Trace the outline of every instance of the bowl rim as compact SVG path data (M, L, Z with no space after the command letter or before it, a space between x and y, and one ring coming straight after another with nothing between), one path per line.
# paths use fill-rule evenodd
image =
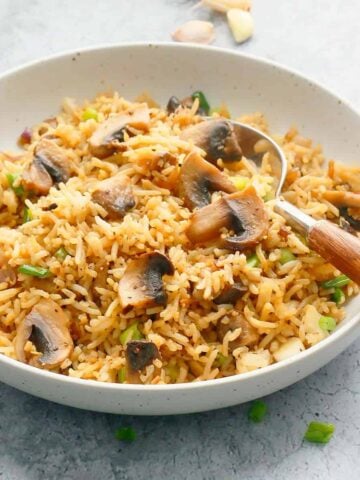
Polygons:
M249 372L241 373L218 379L214 379L195 382L170 384L153 385L125 384L99 381L73 377L41 369L0 354L0 362L15 370L19 370L24 374L36 376L52 382L58 382L66 384L99 389L114 390L120 392L128 391L138 393L167 392L195 390L208 387L219 387L253 379L260 380L266 375L302 362L315 356L328 348L339 339L349 333L360 321L360 310L344 324L340 324L333 333L315 345L287 359ZM140 41L136 42L112 43L103 43L75 49L67 49L54 54L47 55L12 68L0 73L0 82L17 74L42 64L71 57L80 53L90 54L105 50L134 48L132 49L159 48L189 50L197 50L203 52L216 52L223 55L245 58L255 63L259 63L283 72L311 85L320 90L341 104L356 116L360 117L360 113L346 100L328 88L292 68L283 65L275 61L255 55L215 46L169 42L149 42Z

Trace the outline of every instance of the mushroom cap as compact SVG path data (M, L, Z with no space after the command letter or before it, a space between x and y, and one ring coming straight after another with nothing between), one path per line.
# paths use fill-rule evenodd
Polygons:
M129 177L123 174L119 174L98 183L97 188L93 191L92 196L93 200L104 208L112 218L123 218L127 211L133 208L136 204L130 179Z
M34 157L32 162L24 172L23 177L23 181L27 189L40 194L47 194L51 187L55 183L66 182L70 177L70 162L65 150L58 145L55 141L47 138L42 138L34 150Z
M167 296L163 288L162 275L172 275L174 272L174 268L168 257L158 252L153 252L144 254L135 259L129 261L124 274L119 283L119 296L123 310L132 307L145 308L158 305L165 305L167 301Z
M206 160L212 163L216 163L217 160L221 158L225 162L233 162L241 159L242 153L234 127L229 121L222 119L216 119L212 120L206 120L186 128L182 132L180 136L181 139L187 141L191 141L198 147L206 152Z
M68 327L69 320L59 305L52 300L48 299L42 299L36 304L28 315L27 315L18 328L15 343L15 351L18 359L23 362L26 362L24 350L25 344L29 340L33 343L38 351L42 353L38 360L44 366L54 366L58 365L68 358L73 348L73 341L70 335Z
M226 304L230 304L234 305L247 291L248 289L242 282L238 282L231 285L223 290L220 295L213 299L213 302L217 305Z
M154 343L150 341L143 340L137 341L129 341L126 346L126 357L128 369L131 371L137 371L141 370L152 363L154 359L159 358L159 353L158 349Z
M196 152L190 152L185 159L180 172L180 194L184 199L187 206L191 208L199 207L203 207L207 205L211 202L211 193L215 191L222 191L228 193L232 193L237 191L236 187L226 175L221 173L219 169L205 160Z
M124 132L127 126L140 130L147 130L149 126L150 118L148 105L144 103L132 109L117 115L111 116L101 123L89 139L89 146L92 154L100 158L104 158L111 155L116 149L120 148L120 144L124 139Z
M190 241L196 244L205 242L220 238L222 228L226 228L235 232L236 236L231 236L221 240L221 245L225 248L235 250L239 250L256 245L267 233L269 226L268 216L263 202L257 194L255 188L251 186L242 191L227 195L216 201L194 212L191 217L186 232L186 234Z
M244 318L239 313L239 315L230 319L229 323L224 323L220 320L217 324L217 333L219 341L222 342L227 332L235 330L238 328L242 328L241 334L234 340L229 343L230 350L233 350L241 346L249 346L253 345L257 343L259 339L259 335L256 329Z

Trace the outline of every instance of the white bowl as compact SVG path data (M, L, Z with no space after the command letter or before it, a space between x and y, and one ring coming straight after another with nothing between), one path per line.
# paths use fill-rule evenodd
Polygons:
M350 165L360 157L360 147L356 134L360 129L360 117L347 104L325 89L300 75L271 62L221 49L173 44L133 44L86 49L79 52L66 53L30 64L0 76L0 149L13 147L19 134L25 126L32 125L58 111L62 97L69 96L78 99L90 98L101 91L115 89L130 99L147 89L163 106L171 95L183 97L195 90L202 89L215 106L224 100L233 114L258 111L264 112L270 122L273 132L283 132L291 125L297 125L305 135L324 145L326 154ZM37 369L0 355L0 378L3 382L37 396L60 403L85 409L124 414L158 415L196 412L224 407L248 401L274 392L298 381L326 364L348 346L360 334L360 296L352 299L347 306L347 317L333 334L312 348L292 358L256 371L217 380L186 384L151 386L110 384L72 378Z

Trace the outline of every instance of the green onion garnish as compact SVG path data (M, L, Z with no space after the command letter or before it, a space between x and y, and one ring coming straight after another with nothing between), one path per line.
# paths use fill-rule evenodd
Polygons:
M65 260L65 259L69 254L65 248L64 247L60 247L54 254L55 257L61 262Z
M14 186L14 184L16 181L20 176L20 174L16 174L10 173L6 175L9 185L12 189L16 195L20 197L24 195L25 192L23 187L21 186L23 185Z
M281 248L280 250L281 252L279 261L281 265L283 265L287 263L296 259L296 256L292 253L290 249L286 248Z
M172 382L176 382L177 379L180 372L179 366L170 364L165 367L166 374L170 377L170 378Z
M247 257L247 265L254 268L259 266L260 265L260 261L257 255L255 254L253 254Z
M304 436L304 439L310 442L324 444L328 443L332 436L335 430L335 425L331 424L319 422L314 422L314 421L309 424Z
M210 106L203 92L199 91L197 91L193 93L191 97L194 101L197 97L199 100L199 106L203 112L207 115L209 115L210 107Z
M231 357L229 356L225 356L221 353L219 352L215 360L214 365L221 368L226 368L229 364L231 361Z
M134 340L139 340L143 338L144 338L141 332L139 331L137 322L135 322L123 331L121 332L119 337L120 341L120 342L124 347L129 341Z
M98 120L98 112L94 109L90 107L86 109L85 109L82 114L82 121L86 121L90 119Z
M235 185L236 189L240 191L245 189L245 188L249 182L249 178L242 176L235 176L231 178L232 183Z
M25 264L18 267L18 271L23 274L40 278L45 278L49 276L50 272L48 268L40 267L27 264Z
M345 296L341 288L335 287L334 290L333 295L332 293L331 298L336 304L340 304L344 298Z
M126 369L127 368L123 367L118 371L118 382L120 383L124 383L126 380Z
M328 289L338 287L342 287L346 285L350 282L350 279L345 275L343 274L333 279L331 279L322 283L321 286L326 289Z
M23 217L23 223L26 223L32 220L33 220L33 218L31 210L27 207L24 208Z
M122 441L128 442L132 442L137 439L136 438L136 434L135 430L131 427L123 427L116 430L115 435L116 439Z
M257 423L261 422L264 418L266 414L268 409L266 404L261 400L254 400L256 401L252 402L251 406L248 412L248 419L254 422Z
M322 330L330 332L334 330L336 327L336 322L334 318L329 316L321 316L319 320L319 325Z
M264 195L263 200L265 202L267 202L274 199L275 197L274 192L270 191L268 192Z

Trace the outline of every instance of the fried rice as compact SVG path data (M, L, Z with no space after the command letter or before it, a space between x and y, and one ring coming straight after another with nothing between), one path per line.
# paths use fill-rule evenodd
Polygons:
M46 120L21 134L22 150L17 152L3 151L0 159L0 354L68 376L101 381L152 384L178 383L222 378L264 367L307 349L332 333L321 326L320 318L331 317L337 325L343 319L346 299L358 293L359 287L347 279L340 291L324 287L324 282L338 277L340 272L308 248L306 239L291 229L273 209L273 176L266 158L260 168L243 156L229 164L218 158L214 164L239 192L254 187L268 220L266 232L256 244L237 249L225 248L220 241L192 242L187 234L194 212L206 207L189 206L179 188L182 164L189 155L195 154L206 160L204 150L182 135L186 129L202 121L198 98L186 105L179 103L170 113L145 96L132 103L115 93L98 95L93 101L78 105L71 99L64 99L60 115ZM326 198L326 191L360 192L360 168L344 169L340 163L331 161L327 168L321 147L291 128L283 135L271 135L285 152L289 168L284 190L285 198L316 219L326 218L338 224L341 219L341 210ZM127 273L143 258L159 260L154 272L158 290L153 300L136 303L130 295L126 305L122 293ZM107 120L122 114L131 116L140 109L146 112L147 118L119 132L110 148L101 151L91 143ZM116 176L124 179L129 197L120 216L95 194L101 183ZM54 148L66 159L65 176L56 176L51 165L39 162L39 148ZM260 112L237 118L269 134L268 123ZM42 190L34 181L32 168L36 168L47 184ZM230 300L220 296L236 285L241 286L240 293ZM210 200L214 204L229 194L213 190ZM212 112L214 119L229 115L227 108ZM235 232L225 228L219 231L218 241ZM101 191L108 196L109 188Z

